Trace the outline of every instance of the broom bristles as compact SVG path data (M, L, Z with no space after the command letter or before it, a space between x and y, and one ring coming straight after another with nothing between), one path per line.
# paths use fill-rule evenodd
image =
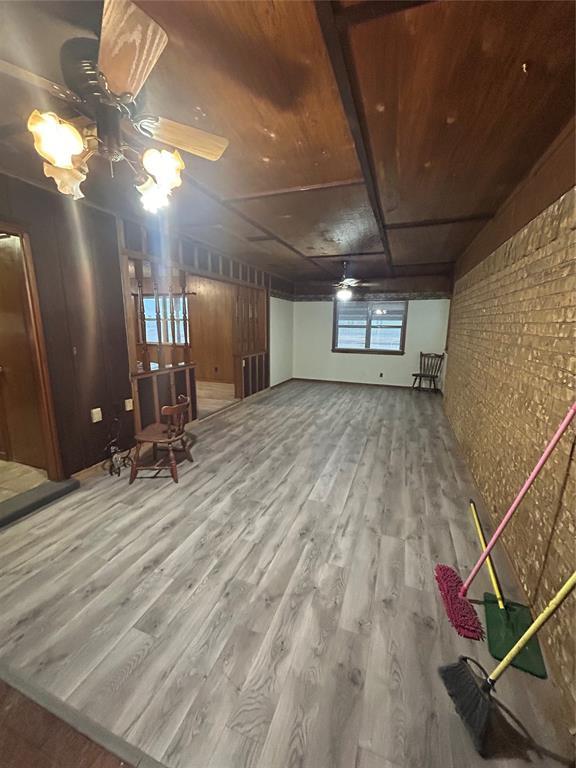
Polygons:
M435 576L444 605L447 616L453 626L460 635L469 639L482 640L484 636L484 630L474 607L467 598L460 596L459 592L463 585L462 579L454 569L446 565L438 564L435 568Z
M464 657L460 657L458 662L446 666L440 667L438 671L448 693L454 703L456 711L468 730L478 753L483 757L487 757L488 747L488 728L493 704L488 691L483 690L482 685L483 681L474 674Z

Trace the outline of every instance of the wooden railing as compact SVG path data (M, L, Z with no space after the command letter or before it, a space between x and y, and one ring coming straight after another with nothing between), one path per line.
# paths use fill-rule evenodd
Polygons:
M147 371L135 374L131 376L134 406L135 428L137 432L152 423L160 421L160 413L162 406L176 404L178 395L184 395L190 398L190 405L188 415L188 422L197 418L197 404L195 374L195 363L151 371Z

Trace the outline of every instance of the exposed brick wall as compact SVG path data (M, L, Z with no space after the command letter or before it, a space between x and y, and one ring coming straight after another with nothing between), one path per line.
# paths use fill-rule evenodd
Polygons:
M500 520L576 396L576 246L575 189L563 196L456 282L451 312L445 392L446 411L495 524ZM504 541L531 604L540 611L576 565L576 456L571 451L576 427L573 422L504 534ZM576 700L574 611L576 602L574 593L540 634L551 672L572 708Z

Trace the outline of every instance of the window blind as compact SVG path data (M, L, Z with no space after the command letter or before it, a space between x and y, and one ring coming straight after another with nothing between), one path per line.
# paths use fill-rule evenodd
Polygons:
M345 302L335 300L335 316L333 346L333 351L361 351L399 353L403 352L407 309L407 302L399 301L375 301L353 300Z

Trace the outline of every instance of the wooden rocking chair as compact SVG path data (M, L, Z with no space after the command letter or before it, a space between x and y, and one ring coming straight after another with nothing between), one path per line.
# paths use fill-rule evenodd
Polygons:
M151 424L135 435L136 449L131 469L129 484L132 484L137 477L140 470L148 470L154 473L145 475L140 479L151 478L164 478L168 476L161 472L167 468L174 482L178 483L178 473L175 452L184 452L188 461L193 462L191 451L191 441L184 430L190 399L180 394L177 404L172 406L162 406L161 415L168 418L166 422L159 422ZM152 443L154 464L140 464L140 454L142 446L147 443ZM158 460L158 449L166 450L168 455L168 464L165 456Z
M419 372L413 374L413 381L412 388L425 389L422 382L428 382L427 390L434 392L440 391L437 385L437 381L440 375L445 354L427 353L420 352L420 368Z

